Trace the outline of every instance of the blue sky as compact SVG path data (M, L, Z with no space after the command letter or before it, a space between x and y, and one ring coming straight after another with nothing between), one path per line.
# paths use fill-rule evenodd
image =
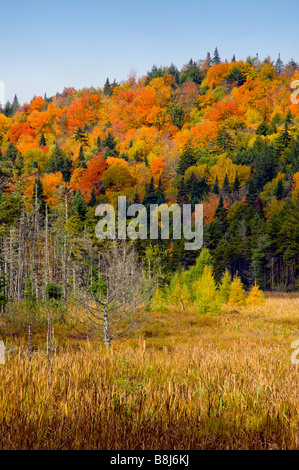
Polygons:
M235 52L237 60L258 53L261 60L269 54L275 61L279 52L283 61L294 59L299 62L299 0L253 0L246 2L231 0L186 0L182 1L172 0L105 0L0 0L1 37L0 58L0 78L5 84L6 98L11 100L16 92L21 102L30 101L34 95L52 95L68 86L79 88L93 86L102 87L107 77L118 81L126 80L131 69L135 70L138 78L143 75L154 65L168 65L172 62L180 68L192 57L194 61L205 57L208 50L212 55L217 45L221 58L230 60Z

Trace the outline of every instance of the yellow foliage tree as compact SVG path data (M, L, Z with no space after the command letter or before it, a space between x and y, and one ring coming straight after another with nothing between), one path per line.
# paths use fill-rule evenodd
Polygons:
M265 303L265 298L263 293L255 281L255 283L252 287L248 295L246 300L246 304L249 305L253 306L254 305L261 305Z
M233 279L231 286L230 294L229 296L228 303L232 305L236 305L240 306L245 305L246 294L242 284L241 279L237 276L236 275Z

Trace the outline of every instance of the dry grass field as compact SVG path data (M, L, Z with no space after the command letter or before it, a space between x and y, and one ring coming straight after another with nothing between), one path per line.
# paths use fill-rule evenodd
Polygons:
M148 319L130 339L120 344L115 343L109 352L102 346L84 341L80 343L57 336L57 350L50 377L50 366L43 349L35 351L30 362L27 355L16 349L7 352L5 365L0 365L0 449L111 449L115 450L174 449L299 449L298 380L299 366L291 363L291 342L299 339L299 297L295 294L271 294L263 306L233 309L226 306L218 316L198 316L193 308L183 311L169 307L168 311L150 313Z

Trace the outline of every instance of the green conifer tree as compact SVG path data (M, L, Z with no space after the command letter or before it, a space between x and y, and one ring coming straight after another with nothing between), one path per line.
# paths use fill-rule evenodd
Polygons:
M87 210L84 198L79 188L76 192L71 204L72 207L75 213L80 220L83 221L86 219L86 214Z

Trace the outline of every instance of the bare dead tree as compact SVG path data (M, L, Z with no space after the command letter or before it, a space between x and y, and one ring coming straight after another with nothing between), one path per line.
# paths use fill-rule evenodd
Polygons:
M104 281L104 287L94 294L82 280L81 293L81 297L76 299L83 307L83 311L79 316L78 320L86 326L87 326L96 338L101 340L110 349L111 341L116 338L125 337L137 327L141 318L140 314L146 307L154 289L154 280L149 278L143 266L138 263L137 254L133 246L124 241L120 244L114 242L111 247L101 254L101 260L99 264L99 274Z

